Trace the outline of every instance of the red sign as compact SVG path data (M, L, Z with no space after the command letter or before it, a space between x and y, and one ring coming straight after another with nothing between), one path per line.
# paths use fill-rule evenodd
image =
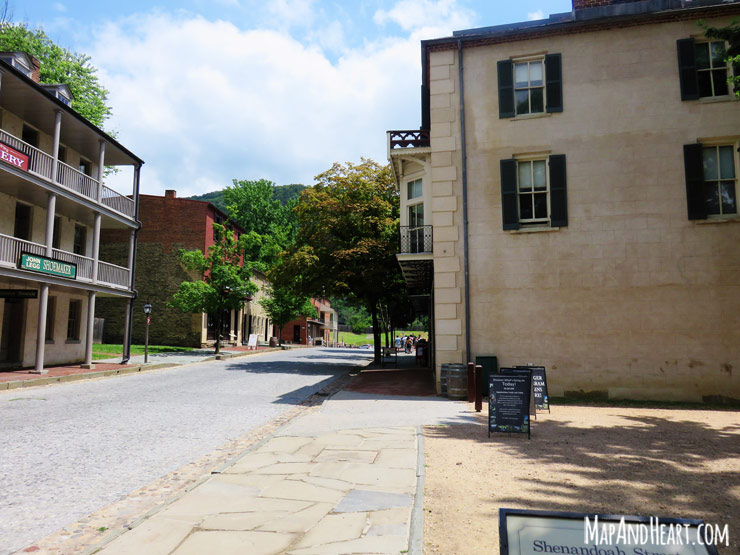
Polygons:
M0 160L1 160L22 170L28 171L28 165L29 159L27 155L23 154L12 148L0 142Z

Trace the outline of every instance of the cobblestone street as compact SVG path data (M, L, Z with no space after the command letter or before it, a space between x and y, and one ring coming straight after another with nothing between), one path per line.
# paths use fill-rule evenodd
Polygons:
M11 553L111 503L157 478L177 469L280 415L346 371L348 366L367 363L372 353L317 349L271 353L248 358L206 363L136 375L29 389L4 391L0 395L0 416L4 424L0 442L0 469L7 478L0 494L0 552Z

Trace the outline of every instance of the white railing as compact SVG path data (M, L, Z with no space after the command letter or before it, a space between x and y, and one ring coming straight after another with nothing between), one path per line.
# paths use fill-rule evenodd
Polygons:
M28 172L37 175L51 181L52 177L53 157L37 148L0 129L0 141L29 157ZM97 202L99 182L95 179L58 160L57 171L57 184L89 199ZM102 196L100 203L132 219L135 217L135 202L131 199L106 186L102 186Z
M134 219L135 213L135 202L131 199L103 185L102 192L102 203L110 208L128 216Z
M130 275L129 269L109 263L103 262L98 262L98 282L118 288L129 289Z
M97 201L97 195L98 181L89 176L60 161L58 165L57 182L61 185L93 200Z
M7 266L9 265L15 267L18 265L20 258L22 252L28 252L37 255L43 256L45 252L45 247L39 244L0 234L0 262Z
M47 248L43 245L0 234L0 265L8 267L17 267L22 252L26 252L40 256L45 256ZM129 269L109 263L98 261L98 284L128 291L130 283L130 273ZM76 265L76 279L87 282L92 282L93 266L94 259L80 255L57 249L53 249L53 258Z
M50 180L51 180L53 161L53 157L23 141L3 130L0 130L0 141L29 157L28 171Z
M77 269L76 273L77 279L85 281L92 281L93 265L93 259L91 258L57 249L53 249L53 257L76 265Z

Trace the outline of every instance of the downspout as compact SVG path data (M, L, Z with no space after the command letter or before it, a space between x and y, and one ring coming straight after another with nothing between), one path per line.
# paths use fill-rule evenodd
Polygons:
M467 358L466 362L471 360L470 325L470 306L469 283L469 258L468 235L467 182L467 165L464 90L463 67L463 54L462 41L458 39L459 94L460 104L461 140L462 168L462 195L463 229L464 273L464 293L465 315L465 353Z
M134 287L135 283L136 263L136 254L138 239L138 232L141 228L141 223L139 220L139 208L140 174L141 164L137 164L134 170L134 190L135 212L134 218L137 223L137 227L134 231L133 250L134 251L133 262L131 266L130 289L134 292L134 296L129 300L128 328L127 332L128 336L128 340L122 358L122 364L126 364L130 360L131 354L131 348L133 327L134 309L134 299L138 296Z

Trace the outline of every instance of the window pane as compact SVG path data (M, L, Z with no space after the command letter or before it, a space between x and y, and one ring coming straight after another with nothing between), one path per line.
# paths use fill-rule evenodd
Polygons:
M546 162L543 160L533 161L533 171L534 185L535 189L546 189L547 184L546 179Z
M533 219L532 195L526 194L524 195L520 195L519 199L520 203L520 219L523 220Z
M717 155L717 151L716 147L703 148L703 159L704 177L705 181L716 180L719 178L718 172Z
M712 96L711 72L707 71L698 71L697 74L699 90L700 97L708 97Z
M545 193L534 194L535 214L535 218L547 218L547 194Z
M726 63L724 60L726 56L725 50L723 42L711 42L711 53L712 67L722 67L726 65Z
M519 178L518 181L520 191L530 191L532 186L531 177L531 162L520 162L518 165Z
M528 86L528 63L516 63L515 66L515 77L516 87L524 87Z
M695 60L698 69L710 68L709 43L699 43L695 45Z
M737 214L737 208L735 188L735 181L725 181L720 183L720 194L722 206L722 214Z
M710 182L705 184L704 189L705 193L705 197L707 209L707 214L720 214L720 207L717 182Z
M534 62L530 64L530 74L529 72L531 86L541 86L543 82L543 77L542 62Z
M525 114L529 113L529 90L517 90L516 92L517 114Z
M720 177L723 179L735 179L734 159L732 146L720 146L719 149L720 171Z
M531 96L531 113L540 113L544 111L544 102L543 95L544 88L535 88L530 90Z
M727 95L728 93L727 73L725 69L711 71L714 84L714 96L720 96Z

